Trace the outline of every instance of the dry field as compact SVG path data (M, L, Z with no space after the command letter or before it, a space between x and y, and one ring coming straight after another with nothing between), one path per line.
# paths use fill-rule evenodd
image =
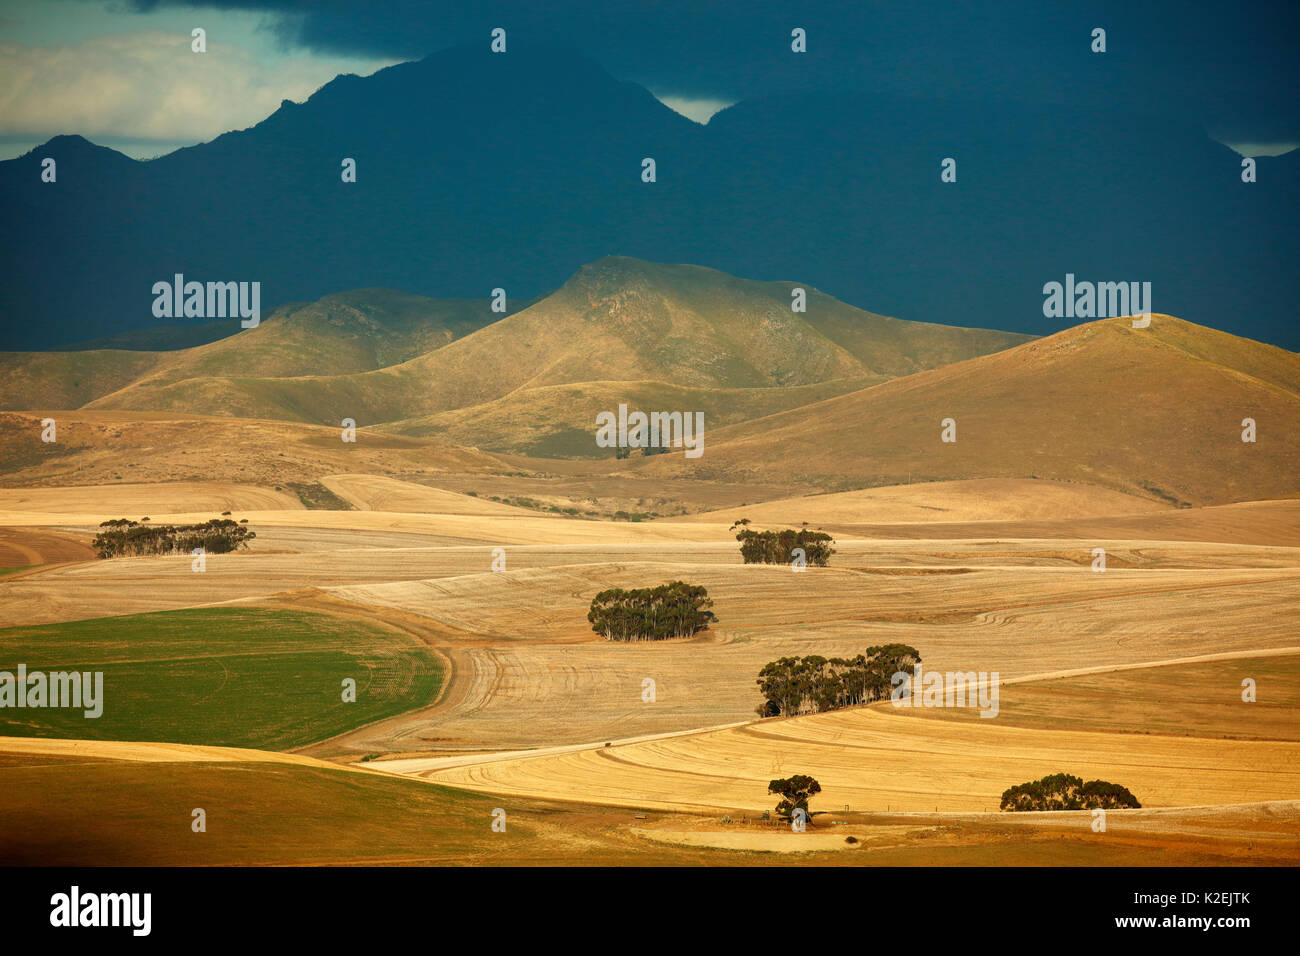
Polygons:
M0 739L0 863L8 865L301 865L495 865L761 865L770 861L841 865L1149 865L1154 853L1167 865L1285 865L1300 855L1300 802L1110 813L1106 835L1093 834L1078 814L827 814L805 835L740 814L727 822L715 814L645 812L610 806L487 795L430 785L419 778L362 772L292 756L222 748ZM210 825L204 840L176 839L177 827L186 828L196 792L202 794ZM492 833L486 825L493 809L504 803L510 817L507 835Z
M1135 679L1154 673L1184 690L1182 697L1137 699L1126 725L1106 731L1051 729L967 714L962 720L941 720L886 703L847 711L753 722L738 727L547 754L447 765L432 761L403 760L392 768L456 787L490 792L654 808L759 812L771 808L765 782L792 773L811 773L824 787L813 808L874 812L995 812L1000 794L1009 786L1060 771L1123 783L1139 797L1144 808L1205 806L1295 800L1300 791L1300 710L1291 692L1280 722L1291 727L1286 740L1245 740L1206 733L1152 734L1142 731L1146 717L1171 708L1170 722L1177 725L1208 707L1236 708L1235 726L1246 731L1255 724L1255 704L1240 701L1238 684L1229 679L1208 685L1202 670L1226 667L1230 660L1215 664L1173 665L1125 671L1137 692L1144 686ZM1253 659L1251 669L1263 682L1280 668L1279 678L1294 677L1294 661L1283 657ZM1008 707L1015 707L1018 695L1032 696L1039 684L1028 683L1001 688ZM1068 678L1065 687L1087 679Z
M992 862L978 847L1020 845L1019 862L1051 862L1034 849L1075 825L1041 817L1033 837L1007 836L1030 823L983 817L1007 786L1060 770L1123 783L1151 808L1235 806L1209 822L1144 810L1125 817L1133 858L1076 850L1079 862L1139 862L1142 841L1179 846L1190 861L1237 860L1247 832L1277 861L1295 857L1299 827L1292 801L1300 795L1300 737L1294 698L1253 733L1222 701L1213 719L1177 709L1226 671L1259 659L1293 680L1297 658L1266 654L1300 646L1300 499L1181 510L1089 486L1018 479L948 482L771 501L666 520L632 522L561 516L466 495L477 479L465 472L442 488L434 478L317 471L312 477L354 510L313 510L261 481L176 481L0 489L0 567L0 627L237 602L324 612L382 623L416 636L448 661L450 686L436 703L314 744L301 752L336 763L384 753L368 766L481 793L585 805L618 834L614 844L631 859L655 846L752 852L790 850L787 833L717 828L719 813L770 810L766 780L802 771L819 777L824 809L852 808L833 838L819 830L816 843L838 858L853 832L877 861ZM1005 720L880 708L756 722L754 677L765 662L791 654L849 654L894 640L916 646L929 670L996 671L1004 681ZM719 622L693 640L629 645L607 644L590 631L586 609L596 591L679 579L707 586ZM248 520L258 537L248 552L209 556L205 574L192 573L188 556L94 560L87 545L100 520L148 515L156 523L206 520L223 511ZM822 526L838 537L831 568L743 567L729 525L743 515L759 527ZM3 741L4 765L41 756L122 757L59 741ZM1154 710L1133 702L1126 675L1151 673L1170 681ZM613 487L573 467L560 500L596 499ZM678 811L669 818L636 821L619 806ZM1090 570L1096 546L1108 552L1105 574ZM126 760L174 759L147 747ZM506 570L492 571L493 549L505 548ZM1217 655L1232 660L1143 666ZM655 701L641 701L645 679L655 681ZM521 495L534 496L536 479L520 478ZM929 818L860 817L903 811Z
M780 862L880 866L1151 866L1154 859L1167 866L1244 865L1293 865L1300 856L1300 800L1211 807L1110 811L1105 833L1092 832L1090 815L1065 812L1023 814L891 813L829 812L804 833L792 833L788 827L742 813L719 818L717 814L695 815L677 812L628 828L643 838L675 847L799 855Z
M48 622L249 600L308 606L328 599L332 610L387 620L420 634L454 663L453 688L440 708L368 728L333 744L341 752L518 749L685 730L749 719L758 700L752 681L763 663L785 654L852 654L871 644L901 641L917 646L928 666L995 671L1010 679L1071 668L1138 663L1226 650L1288 646L1296 634L1300 549L1254 545L1102 539L840 540L833 567L795 574L784 568L741 566L723 520L612 522L550 516L380 476L337 475L322 482L363 511L313 511L273 507L276 502L228 485L163 485L158 500L129 498L156 521L201 520L212 512L158 513L157 502L192 509L182 490L200 502L244 500L258 538L248 553L210 556L205 574L193 574L187 557L150 557L66 564L0 584L0 625ZM608 645L592 633L584 617L591 597L601 588L659 583L674 577L703 583L714 597L719 623L695 640L661 645ZM47 524L90 532L102 518L121 515L126 502L109 493L141 494L136 488L6 491L45 510L12 508L3 513L11 534L48 535ZM984 499L1006 515L1002 483L991 493L965 481L936 506L969 518ZM1016 493L1027 499L1039 484L1058 511L1069 512L1063 495L1077 490L1077 513L1122 496L1059 484L1025 483ZM855 495L821 498L840 518L853 518ZM1108 571L1093 574L1091 548L1107 548ZM656 681L656 703L642 704L639 696L644 678ZM1293 502L1276 506L1269 526L1278 533ZM506 572L490 571L495 547L505 547ZM880 515L877 498L861 494L864 513ZM1133 521L1197 514L1159 511Z
M0 528L0 572L7 571L11 573L19 569L69 562L82 562L95 559L95 554L89 543L89 537L61 532L26 529L21 530Z
M69 488L0 488L0 510L44 514L93 509L97 512L136 519L157 512L211 511L215 514L225 511L278 510L300 510L303 506L294 496L253 485L216 482L166 482L162 483L126 483Z
M753 681L764 663L791 654L851 655L873 644L900 641L917 647L927 665L945 669L997 671L1007 679L1071 668L1137 663L1221 651L1291 646L1300 612L1292 598L1300 585L1297 569L1107 571L1007 568L916 574L828 569L796 575L785 569L700 564L665 566L640 563L593 565L332 589L331 593L354 602L433 618L455 630L445 649L456 663L460 693L439 713L419 718L428 728L406 727L392 749L541 746L709 726L749 718L759 700ZM584 619L587 602L601 587L657 583L671 576L704 584L716 598L717 624L697 640L655 645L609 645L593 637ZM640 702L644 679L656 681L656 703ZM383 741L370 736L362 746L376 750Z
M1053 519L1057 518L1149 514L1171 510L1169 506L1115 491L1058 481L1023 479L985 479L962 481L942 481L767 501L744 508L743 515L758 525L806 521L817 526L870 523L895 524L938 522ZM724 512L707 512L676 520L716 522L735 517L731 509Z
M308 757L252 749L167 743L69 740L17 737L0 737L0 751L6 758L23 757L45 757L63 761L111 761L159 763L220 762L248 763L267 762L336 768L335 764L325 764ZM354 771L362 768L348 767Z

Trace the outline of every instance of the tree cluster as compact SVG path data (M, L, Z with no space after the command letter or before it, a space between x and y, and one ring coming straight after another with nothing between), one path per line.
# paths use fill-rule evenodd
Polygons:
M217 554L227 553L246 546L256 535L243 524L230 519L212 519L203 524L178 526L141 523L125 519L117 519L100 523L101 530L94 539L93 546L100 558L181 553L189 553L201 547L206 553Z
M730 530L740 529L736 535L736 540L740 542L742 559L745 564L791 564L795 549L803 549L807 565L826 568L831 555L835 553L833 536L819 531L786 529L781 531L753 531L747 527L749 519L739 519Z
M756 682L765 700L757 709L759 717L784 716L821 712L864 704L888 696L893 688L892 677L897 671L914 675L914 669L921 659L916 649L903 643L869 647L855 658L786 657L770 662L763 667Z
M1140 808L1140 804L1128 789L1119 785L1099 780L1084 782L1080 777L1060 773L1009 788L1002 794L1000 808L1004 811L1035 811Z
M626 590L615 588L600 591L591 602L588 618L593 630L609 641L649 641L688 637L708 627L717 618L709 609L713 604L704 587L675 581L657 587Z

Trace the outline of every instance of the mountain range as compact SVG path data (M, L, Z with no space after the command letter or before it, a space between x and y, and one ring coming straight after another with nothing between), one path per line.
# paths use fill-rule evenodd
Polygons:
M556 428L544 410L558 393L564 422L586 435L582 454L592 455L587 406L616 404L627 382L638 382L647 401L656 390L675 390L675 401L708 408L724 421L735 421L1014 345L1029 338L1020 334L913 323L864 312L806 287L806 312L793 311L793 282L756 283L697 266L660 264L613 256L583 267L558 290L512 315L495 316L485 300L432 300L375 288L330 296L312 304L280 307L254 328L191 349L147 352L115 350L24 352L0 354L0 407L70 407L276 419L329 425L348 416L364 426L383 424L415 434L449 431L469 445L478 435L437 416L458 413L520 421L503 446L510 450L545 439ZM521 422L536 420L543 431L533 433Z
M349 417L359 426L358 450L437 448L438 459L500 470L504 455L521 467L658 479L679 478L832 491L958 479L1039 478L1088 484L1178 508L1300 495L1300 445L1293 437L1300 410L1300 354L1158 313L1147 328L1134 328L1130 316L1091 321L1045 337L905 321L860 310L803 283L751 281L699 266L608 256L583 266L553 293L502 317L482 300L435 300L372 287L278 308L254 327L203 345L168 351L105 349L0 353L0 408L44 413L72 409L104 436L121 430L115 423L193 422L197 469L208 454L204 436L219 433L238 443L240 420L310 430L312 442L339 458L338 427ZM596 415L624 404L643 411L703 412L707 430L703 457L634 454L623 461L594 441ZM10 415L11 440L32 445L22 462L43 454L29 421ZM802 287L807 311L791 307ZM1249 418L1256 440L1241 440ZM949 419L955 441L942 440Z
M1156 310L1292 349L1299 346L1288 262L1296 261L1297 153L1258 159L1257 182L1243 183L1240 156L1174 119L1099 110L1093 101L1057 108L1005 102L907 100L847 89L741 101L698 126L574 51L519 45L504 55L458 47L363 77L340 75L301 104L288 102L259 124L150 161L136 161L68 134L0 165L0 209L11 226L0 238L7 276L0 290L0 348L41 349L91 341L139 343L119 337L154 325L151 286L180 272L199 281L259 281L265 310L368 287L483 301L504 288L511 310L559 288L580 266L612 255L697 264L749 279L796 278L845 302L940 325L1052 334L1064 323L1044 317L1042 286L1071 274L1093 281L1150 281ZM956 182L939 179L944 158L956 159ZM57 160L56 182L40 179L46 156ZM343 159L356 160L356 182L341 181ZM646 157L655 159L656 182L641 180Z

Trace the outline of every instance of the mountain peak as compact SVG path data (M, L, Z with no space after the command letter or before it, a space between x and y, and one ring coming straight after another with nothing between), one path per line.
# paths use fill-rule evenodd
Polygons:
M389 66L366 77L343 73L324 85L301 105L311 110L358 109L369 112L395 110L409 123L412 107L431 107L443 115L434 118L444 121L474 116L476 125L490 126L516 115L574 115L589 120L617 121L622 111L632 111L629 121L636 120L638 111L649 110L656 122L684 129L695 125L664 105L640 85L616 79L594 60L571 48L513 43L506 54L495 54L484 44L451 47L415 60Z
M662 263L624 255L607 255L581 266L564 285L580 286L622 281L643 281L668 282L679 281L688 277L718 281L736 280L732 276L717 270L692 264Z
M96 144L79 134L61 134L53 137L23 155L20 159L52 157L56 159L87 157L111 161L136 162L129 157L111 148Z

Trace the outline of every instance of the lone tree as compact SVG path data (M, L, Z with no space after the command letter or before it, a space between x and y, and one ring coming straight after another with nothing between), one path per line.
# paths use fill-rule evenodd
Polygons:
M1119 785L1099 780L1085 782L1079 777L1063 773L1059 773L1006 789L1002 795L1000 809L1004 811L1035 811L1140 808L1140 803L1128 789Z
M812 815L808 805L811 798L822 791L821 785L809 775L796 774L788 778L770 780L768 793L783 797L776 807L776 812L782 819L791 819L796 809L802 809L809 820Z

